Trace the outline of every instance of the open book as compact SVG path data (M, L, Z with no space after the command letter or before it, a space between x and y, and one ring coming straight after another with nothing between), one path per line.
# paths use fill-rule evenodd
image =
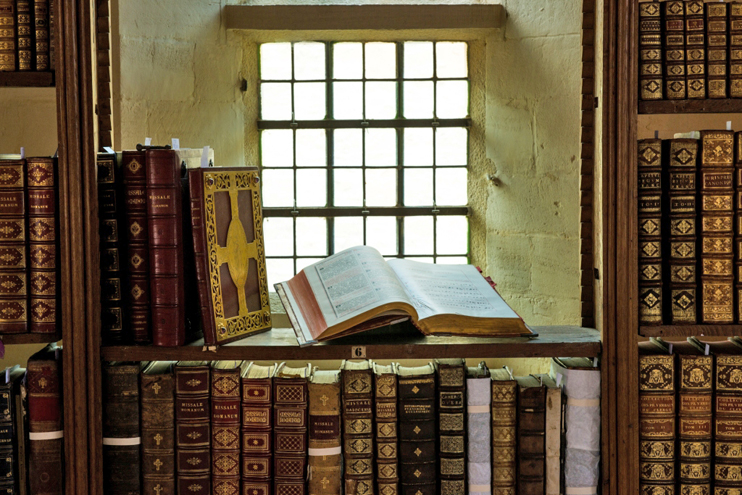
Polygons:
M486 337L509 337L534 335L473 265L438 265L401 259L385 260L376 249L365 246L358 246L340 252L307 267L290 280L274 285L286 310L300 345L304 346L403 321L411 318L414 325L425 335L460 335Z

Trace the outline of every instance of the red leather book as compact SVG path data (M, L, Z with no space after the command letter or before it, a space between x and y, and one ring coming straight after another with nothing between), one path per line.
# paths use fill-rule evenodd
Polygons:
M180 165L173 150L158 149L146 151L146 203L149 238L149 255L152 340L155 346L180 346L185 344L185 329L183 237L182 195L180 179Z
M27 369L27 379L29 447L28 463L29 467L29 494L60 495L64 494L63 440L62 402L61 398L62 384L62 348L52 343L29 358Z
M178 495L211 495L211 459L210 444L211 440L209 396L210 388L210 368L207 362L186 362L182 361L177 363L174 374L175 378L176 455L177 489Z
M212 464L212 477L213 493L220 495L240 495L240 436L241 402L240 361L217 361L212 363L211 378Z
M241 373L242 387L242 453L241 457L243 494L252 495L270 495L272 482L272 427L273 423L272 380L277 365L263 366L253 363L243 362Z
M56 159L50 157L28 158L26 166L27 176L28 231L29 245L29 333L39 333L52 334L56 333L57 296L56 292L57 280L57 250L56 246L57 234L56 197L55 177L56 173Z
M128 243L126 255L127 259L127 270L129 275L128 294L129 321L132 333L132 340L138 344L145 344L151 342L150 321L150 291L149 268L149 237L147 225L145 155L144 151L122 151L125 226Z
M34 0L35 37L36 43L35 57L36 63L36 71L50 71L49 58L49 0Z
M26 179L24 160L0 160L0 334L23 333L28 332L27 289L28 281L27 276L26 223L24 218L26 211L26 204L24 190Z

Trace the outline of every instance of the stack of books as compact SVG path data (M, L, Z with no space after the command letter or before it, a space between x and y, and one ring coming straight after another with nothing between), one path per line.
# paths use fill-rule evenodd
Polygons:
M55 63L54 36L54 0L0 0L0 71L49 71L54 70Z

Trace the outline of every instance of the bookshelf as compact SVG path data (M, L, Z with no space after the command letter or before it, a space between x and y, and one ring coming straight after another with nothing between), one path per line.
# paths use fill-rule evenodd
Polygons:
M693 336L708 336L725 337L742 335L742 325L659 325L655 326L639 326L639 334L644 337L657 337L670 338L674 340L683 339Z
M45 344L58 341L61 339L58 335L50 334L9 334L5 335L0 335L0 340L5 345L41 344Z
M0 72L0 87L55 87L55 77L54 72Z
M640 115L661 114L683 114L706 113L742 113L742 99L699 99L697 100L668 100L646 101L639 101L638 112Z

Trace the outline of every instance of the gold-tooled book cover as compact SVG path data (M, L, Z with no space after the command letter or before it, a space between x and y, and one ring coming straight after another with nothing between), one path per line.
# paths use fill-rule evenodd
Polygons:
M209 345L224 344L271 328L271 317L266 272L262 220L259 171L254 167L219 167L192 169L188 170L195 258L205 343Z

